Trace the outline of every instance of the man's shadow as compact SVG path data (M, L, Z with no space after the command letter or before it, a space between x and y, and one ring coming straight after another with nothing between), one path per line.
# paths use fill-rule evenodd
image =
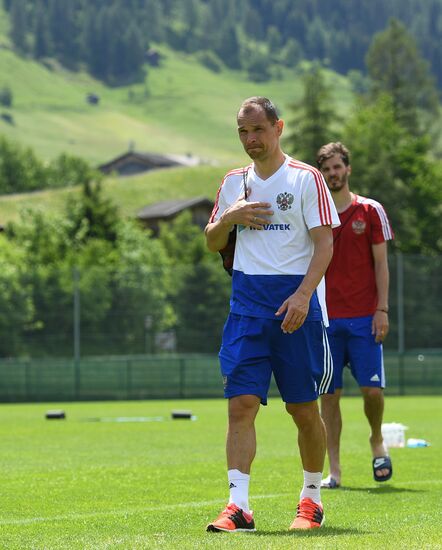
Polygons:
M424 489L416 489L400 487L389 485L383 485L385 486L371 487L350 487L342 486L338 489L336 491L349 492L361 492L373 494L373 495L397 493L422 493L428 491Z
M353 535L358 536L371 534L372 532L360 529L338 527L323 525L321 529L303 530L290 531L286 529L284 530L276 530L272 531L266 530L259 530L248 535L281 536L297 538L302 537L320 537L334 535ZM327 492L339 493L348 491L353 492L369 493L375 496L386 494L413 493L423 493L428 491L421 489L416 489L400 487L389 485L375 487L349 487L341 486L339 489L329 490Z
M262 536L282 536L295 538L306 537L318 537L338 535L353 535L358 536L371 534L371 532L365 530L353 528L346 528L329 526L324 525L320 529L302 530L294 530L290 531L286 529L284 530L275 530L271 531L267 530L258 530L255 532L249 533L249 536L255 535Z

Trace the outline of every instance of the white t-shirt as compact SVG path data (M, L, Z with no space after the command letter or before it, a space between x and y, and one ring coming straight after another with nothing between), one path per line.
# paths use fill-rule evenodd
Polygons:
M340 224L338 215L328 189L320 172L311 166L286 156L285 163L270 177L264 181L256 174L253 164L243 169L232 170L224 178L218 193L210 221L217 221L225 209L235 202L244 192L243 178L246 172L247 187L251 190L247 200L253 202L266 202L271 204L270 208L274 213L268 223L261 231L241 226L237 227L237 237L233 269L232 311L237 311L246 314L261 316L266 308L255 300L257 292L259 302L268 301L268 311L279 308L278 302L293 283L286 277L303 276L307 272L313 253L314 247L309 232L312 228L325 225L335 227ZM323 302L324 288L318 289L318 294ZM239 296L243 307L238 308L236 300ZM256 285L260 288L264 285L268 289L262 288L262 297ZM296 277L296 288L302 278ZM326 310L323 309L323 317L326 322ZM293 293L293 289L284 299Z

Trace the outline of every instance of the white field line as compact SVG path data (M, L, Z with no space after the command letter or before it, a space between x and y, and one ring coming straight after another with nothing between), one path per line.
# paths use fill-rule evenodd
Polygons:
M209 506L213 506L225 503L225 499L215 499L217 500L185 503L168 504L120 510L112 510L61 515L46 517L39 517L15 519L0 519L0 525L24 525L47 522L66 521L74 521L104 517L121 516L127 516L152 512L158 512L174 510L184 508L197 508ZM288 493L283 493L260 495L252 495L250 500L273 499L283 497L292 496L293 492ZM426 485L430 484L434 485L441 484L442 480L419 480L419 481L400 482L400 486L407 485ZM377 486L372 488L374 491L378 490ZM342 492L346 492L344 486Z
M0 525L23 525L42 522L73 520L79 520L99 517L114 516L128 516L142 513L168 511L183 508L196 508L222 504L226 503L226 499L216 499L218 500L195 502L170 504L120 510L114 510L80 513L76 514L62 515L47 517L40 517L17 519L10 519L0 520ZM293 495L293 493L278 493L280 494L259 495L253 496L253 500L258 499L270 499Z

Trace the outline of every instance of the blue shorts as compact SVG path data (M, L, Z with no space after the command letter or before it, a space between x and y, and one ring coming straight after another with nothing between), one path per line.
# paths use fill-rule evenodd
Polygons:
M321 393L332 392L333 368L326 332L322 321L306 321L301 328L290 334L284 334L281 328L281 320L252 317L230 313L224 328L222 345L219 355L224 384L224 394L226 398L242 395L258 395L262 404L266 405L272 372L282 398L286 403L302 403L316 400Z
M382 348L382 343L375 343L375 336L371 334L372 326L372 316L363 317L331 319L327 332L334 365L334 388L343 388L343 370L345 366L349 365L352 375L360 386L385 388L385 378Z

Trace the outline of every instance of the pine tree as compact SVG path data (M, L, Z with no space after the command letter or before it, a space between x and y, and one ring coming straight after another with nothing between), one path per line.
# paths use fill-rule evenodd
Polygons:
M215 52L224 63L227 66L233 69L237 69L241 67L240 60L240 46L236 29L234 25L230 23L226 23L221 28L219 35L219 42Z
M112 32L112 25L109 15L109 10L104 7L97 12L91 8L87 9L85 15L83 39L84 48L84 52L89 70L93 75L100 79L106 80L111 72L110 40L117 38Z
M375 35L367 55L367 66L372 84L372 94L375 99L383 93L387 93L392 97L395 117L400 124L414 135L420 135L423 129L428 128L430 121L428 115L425 123L420 113L425 112L431 117L436 117L438 110L438 97L433 78L430 74L427 62L420 56L414 39L407 31L404 25L395 19L391 19L387 30Z
M126 77L134 77L139 73L144 61L144 56L148 45L144 40L143 34L137 24L132 20L125 33L125 44L126 52L125 56L127 60L126 73Z
M74 21L74 11L72 2L61 2L58 0L50 0L48 6L48 25L51 38L56 56L65 64L70 65L78 61L78 49L76 41L77 31Z
M335 109L331 98L330 89L326 84L323 72L316 64L312 69L303 76L303 95L301 100L290 107L294 114L291 124L291 132L287 139L288 149L303 161L315 165L317 150L326 143L332 141L333 137L331 126L336 118Z
M163 4L155 0L144 0L144 7L140 13L140 26L143 33L150 40L161 42L164 40L165 31L164 30L166 18L163 12Z
M10 35L15 48L22 53L26 53L27 49L27 35L28 27L27 29L26 0L13 0L11 7L11 16L10 14L11 28Z
M266 41L268 46L269 52L275 56L278 56L280 52L282 44L282 40L280 32L274 25L268 27Z
M66 218L69 222L70 226L70 238L79 242L84 242L92 238L104 239L108 241L115 242L117 235L118 213L117 207L108 198L104 197L100 179L98 178L95 182L88 180L83 183L81 199L79 201L72 199L67 204Z
M48 56L50 53L50 42L48 26L48 20L42 2L38 2L35 8L34 23L34 46L33 51L35 59L39 59Z

